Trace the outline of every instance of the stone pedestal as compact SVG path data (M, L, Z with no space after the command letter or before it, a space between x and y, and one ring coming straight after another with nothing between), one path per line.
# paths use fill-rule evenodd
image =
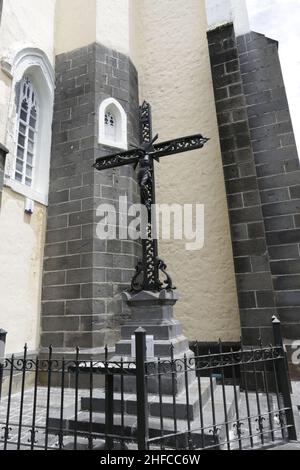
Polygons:
M168 373L168 362L164 362L164 369L165 373L161 375L161 389L163 394L168 395L179 395L185 389L186 383L183 360L186 355L188 362L195 356L189 348L189 342L183 334L180 322L174 319L173 314L173 308L179 298L178 292L164 290L160 292L143 291L136 293L123 292L123 300L131 310L131 316L121 328L121 339L116 345L116 356L110 360L119 362L121 357L126 361L133 361L136 359L132 355L132 338L136 330L141 327L146 331L146 335L153 336L154 342L154 357L147 357L148 361L155 364L159 359L162 361L171 361L171 350L173 350L173 359L182 361L182 372L177 372L174 380L171 373L171 362L170 363L170 373ZM158 375L148 378L148 389L149 393L159 394ZM126 377L124 384L126 392L131 393L135 393L135 377ZM195 373L191 370L188 374L188 384L191 385L195 379ZM115 390L119 392L119 381L116 377L115 384Z
M137 293L123 292L123 300L129 306L131 313L131 318L121 327L121 339L116 345L116 355L127 357L131 357L131 349L132 337L138 328L142 327L146 330L146 334L154 337L154 358L149 358L150 360L155 358L168 359L171 357L171 348L173 345L174 351L174 357L183 357L184 354L190 354L189 347L187 339L183 336L181 323L173 318L173 308L179 298L177 292L164 290L160 292L154 292L144 291Z

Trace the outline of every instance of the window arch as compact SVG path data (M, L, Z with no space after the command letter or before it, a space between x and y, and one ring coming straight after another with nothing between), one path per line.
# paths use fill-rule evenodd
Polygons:
M112 147L115 147L123 149L127 149L127 116L123 108L118 101L112 98L108 98L101 103L99 113L99 143L105 145Z
M17 54L12 62L11 68L6 71L12 78L12 96L9 114L9 126L7 136L7 145L9 153L5 170L5 184L26 197L46 205L48 204L49 179L52 129L52 123L54 92L54 71L46 55L38 49L29 48L21 51Z

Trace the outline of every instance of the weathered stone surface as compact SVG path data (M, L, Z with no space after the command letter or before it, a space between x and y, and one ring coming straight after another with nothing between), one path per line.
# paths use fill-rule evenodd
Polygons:
M243 334L243 339L248 344L254 344L259 337L267 339L271 335L266 330L275 307L280 310L285 306L298 306L299 248L300 237L299 226L300 198L299 186L300 182L299 163L278 54L278 43L260 34L253 32L236 39L233 25L229 24L208 32L208 35L217 112L230 219ZM288 335L290 330L286 327L284 334ZM260 308L266 309L263 316Z
M96 233L97 219L96 210L99 204L116 200L120 194L128 196L129 201L138 202L139 197L133 169L98 172L91 167L97 157L109 153L111 149L98 144L99 106L103 100L111 96L117 97L128 115L128 141L135 145L139 137L138 120L138 90L137 73L129 58L97 44L60 55L56 59L56 85L54 111L52 153L50 173L49 205L45 252L42 303L42 347L57 334L54 346L62 348L97 348L116 341L120 327L119 320L122 316L120 292L127 287L136 265L139 247L135 241L128 241L126 245L118 241L99 240Z
M132 351L132 340L131 336L141 327L145 330L147 335L153 335L154 357L148 359L156 362L159 358L163 360L170 360L171 356L171 349L173 349L174 358L183 360L185 354L190 360L194 355L189 349L189 344L187 339L183 335L180 323L174 319L173 308L179 298L177 292L173 291L162 290L161 292L152 292L144 291L137 293L124 292L122 295L123 301L129 309L130 313L129 317L125 322L121 330L121 338L116 345L116 356L111 359L113 362L119 360L121 356L126 360L133 360L131 353ZM166 374L162 379L162 392L167 395L172 393L172 378L171 374ZM176 375L176 393L179 394L183 391L185 384L184 374L180 373ZM124 384L126 391L133 392L135 388L135 381L130 378L126 378ZM149 392L158 393L157 377L149 381ZM189 373L189 383L192 384L195 379L195 373Z

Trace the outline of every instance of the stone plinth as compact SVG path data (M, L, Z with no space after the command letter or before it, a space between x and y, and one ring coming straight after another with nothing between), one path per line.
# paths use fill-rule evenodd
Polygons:
M121 339L116 345L116 356L110 359L119 363L121 356L126 361L136 361L132 354L132 337L137 329L141 327L146 331L146 335L153 336L154 342L154 357L147 357L147 360L152 363L158 362L158 359L165 361L171 360L171 351L173 348L173 356L175 360L183 361L185 356L188 361L193 359L194 355L189 348L189 344L187 339L183 334L180 322L174 319L173 314L173 308L179 298L178 292L170 290L163 290L159 292L143 291L137 293L123 292L123 298L130 310L131 316L121 328ZM163 394L170 395L174 394L178 395L185 389L186 379L184 372L177 372L175 380L171 373L171 361L170 364L170 371L167 372L168 365L164 362L164 373L161 379L161 385ZM149 393L159 393L158 376L154 374L153 377L148 378L148 389ZM124 384L127 393L135 393L135 377L126 377ZM195 375L194 371L190 371L188 375L188 384L191 385L195 379ZM118 377L115 378L115 391L120 390ZM182 370L184 369L182 361Z
M187 339L183 336L181 323L173 318L173 308L179 298L177 292L164 290L160 292L154 292L144 291L137 293L123 292L123 300L129 306L131 313L131 318L121 327L121 339L116 345L116 354L122 356L131 357L131 339L137 329L142 326L146 331L146 334L154 337L154 357L164 359L171 357L171 347L174 346L174 357L182 357L186 353L190 354L189 347Z

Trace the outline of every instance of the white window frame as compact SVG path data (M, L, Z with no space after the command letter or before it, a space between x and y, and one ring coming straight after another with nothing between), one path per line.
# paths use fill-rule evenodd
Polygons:
M6 144L10 154L6 160L4 185L27 198L40 203L44 205L48 205L49 180L51 148L53 105L54 99L55 77L53 68L49 60L44 52L38 49L32 48L26 48L19 52L13 59L2 62L2 69L12 80L11 96ZM36 146L33 182L31 187L20 182L15 179L15 171L17 150L18 128L19 121L18 116L18 110L19 100L16 104L16 90L21 83L24 76L29 76L38 95L39 103L39 131Z
M127 115L125 111L121 105L116 99L112 98L108 98L103 101L100 105L99 112L99 143L111 147L128 150L127 131ZM116 135L115 139L110 138L106 133L105 116L109 112L115 117Z

